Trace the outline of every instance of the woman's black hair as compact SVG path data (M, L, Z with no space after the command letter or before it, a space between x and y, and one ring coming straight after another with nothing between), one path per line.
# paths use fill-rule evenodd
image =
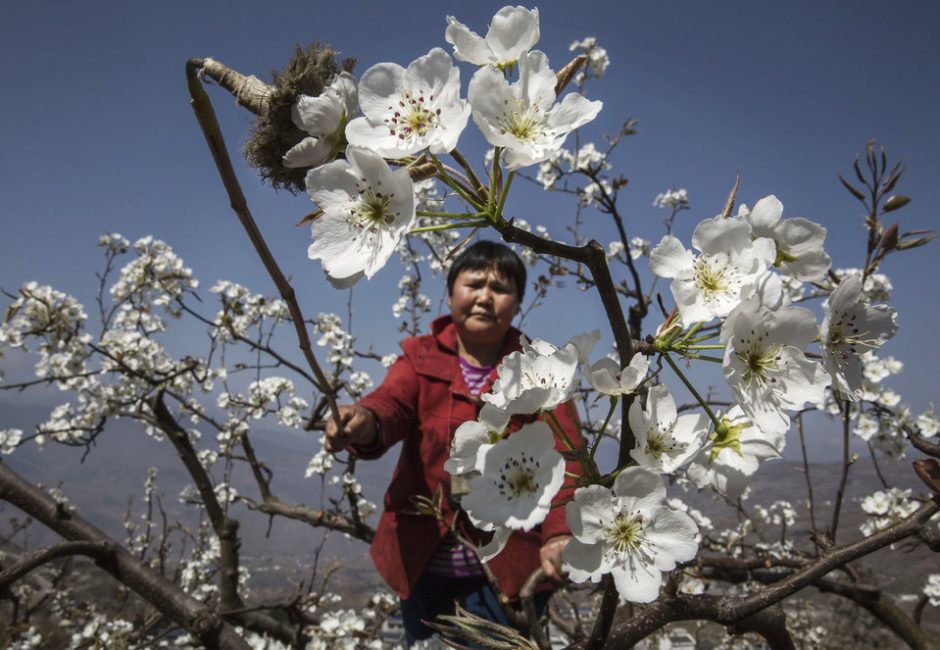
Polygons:
M501 243L489 240L480 240L465 249L457 256L448 272L447 281L448 295L452 295L455 281L461 272L465 270L483 270L493 268L501 275L514 283L520 304L524 296L527 274L524 264L517 254L507 246Z

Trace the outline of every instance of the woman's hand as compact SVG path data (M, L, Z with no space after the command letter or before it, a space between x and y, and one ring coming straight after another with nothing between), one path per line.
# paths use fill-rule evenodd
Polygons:
M327 420L325 430L325 448L331 453L339 452L349 445L366 447L375 441L376 433L376 418L372 412L360 406L351 405L338 407L341 428L337 426L335 419L331 417Z
M547 578L562 582L565 580L565 575L562 569L562 560L561 555L563 549L572 538L570 535L555 536L548 541L541 547L539 552L542 570Z

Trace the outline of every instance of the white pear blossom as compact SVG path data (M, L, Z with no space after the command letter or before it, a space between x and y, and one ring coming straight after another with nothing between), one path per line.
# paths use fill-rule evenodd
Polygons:
M537 421L524 426L504 440L498 442L487 449L479 465L480 475L471 479L470 492L462 498L461 505L476 526L480 523L515 529L529 530L542 522L549 511L552 500L561 487L564 477L565 462L554 446L555 440L550 427L544 421Z
M673 210L687 208L689 204L687 190L683 188L677 189L670 188L664 192L657 194L653 202L653 207L669 209Z
M937 435L940 430L940 418L939 420L934 406L931 402L929 409L916 418L916 423L922 436L930 438Z
M754 474L762 461L781 457L785 442L784 434L767 434L754 425L737 404L720 419L722 426L710 434L709 441L692 461L687 471L688 478L699 488L710 487L724 496L734 499L741 495L747 486L750 476Z
M785 411L800 409L805 402L822 403L830 379L821 364L806 357L804 350L816 337L817 327L813 313L807 309L787 306L774 311L762 308L758 296L741 303L733 318L729 318L723 329L722 339L727 341L723 362L724 375L732 390L736 401L757 427L768 434L785 434L791 423Z
M701 447L708 429L708 422L705 414L687 414L678 416L674 399L665 386L656 385L649 388L645 407L636 399L630 407L628 415L631 428L636 437L637 446L630 452L631 457L641 466L654 472L664 474L670 474L692 457Z
M11 428L7 429L0 429L0 454L11 454L19 444L23 435L23 430L16 428Z
M588 100L578 93L569 93L561 102L556 104L555 86L557 82L555 72L550 69L548 59L543 52L533 51L519 57L519 80L510 85L501 72L492 66L483 67L475 73L469 84L468 95L475 122L489 143L506 149L505 162L510 170L538 163L548 159L560 149L568 133L594 119L602 107L602 102Z
M931 574L928 578L923 590L924 595L927 596L930 604L935 607L940 607L940 574Z
M878 418L868 413L860 413L857 418L854 425L853 432L866 442L872 439L880 430L880 423Z
M594 389L600 393L613 396L633 393L646 376L649 366L649 359L644 355L637 353L633 357L628 365L621 370L619 363L610 357L604 357L588 367L585 373L589 382Z
M534 8L530 10L520 6L506 6L499 10L490 22L486 36L481 37L451 15L446 17L448 25L445 32L445 40L454 47L454 57L458 60L467 62L480 66L492 65L502 67L515 63L538 42L540 36L538 8Z
M677 592L681 594L690 595L695 595L704 594L706 586L703 580L695 576L684 575L677 586Z
M492 385L491 392L481 395L482 400L507 413L534 413L542 409L549 410L569 399L576 386L576 379L579 363L584 361L599 337L599 333L596 329L592 333L573 337L565 346L558 348L549 342L537 339L530 343L523 338L521 350L506 356L497 368L498 379Z
M316 97L300 95L292 108L292 120L297 127L309 135L285 153L282 160L285 167L290 168L318 166L334 158L346 148L345 128L349 120L359 112L358 91L356 79L348 72L343 71Z
M566 508L567 522L574 536L562 552L563 566L573 582L599 582L603 575L611 573L620 596L625 600L642 603L651 602L657 598L662 581L662 572L674 569L676 564L693 559L697 551L695 522L686 514L672 509L665 503L666 489L660 476L640 467L631 467L622 471L614 481L613 490L597 485L578 489Z
M367 147L388 158L409 156L428 148L432 154L448 153L454 149L470 115L470 107L467 101L460 98L460 72L444 49L433 48L429 53L413 61L406 69L394 63L381 63L371 67L361 77L359 87L359 100L363 115L349 122L346 129L347 140L352 145Z
M856 401L861 398L863 385L861 355L881 345L883 341L893 336L897 329L894 310L886 305L867 305L864 301L859 274L845 277L824 304L824 315L819 334L822 343L823 363L830 374L835 387L848 398Z
M738 216L745 219L751 225L754 237L766 237L772 239L776 246L776 255L774 264L784 273L802 281L815 281L823 279L831 268L831 259L822 248L827 232L825 228L818 224L802 217L782 219L783 205L773 194L759 200L750 211L745 205L740 206Z
M774 245L772 240L765 238L752 239L750 226L742 220L715 218L700 221L693 234L692 245L702 253L696 257L674 236L667 234L650 254L650 267L653 273L661 277L674 278L670 287L684 325L725 317L745 298L774 260Z
M312 223L313 242L308 249L310 259L320 259L334 287L349 287L364 275L370 278L385 264L394 251L398 240L414 221L415 211L413 183L405 167L392 171L378 153L350 145L346 151L347 161L337 160L309 170L306 179L306 187L311 198L324 213Z
M911 497L911 489L890 488L886 491L878 491L862 500L861 508L869 517L860 527L861 532L867 536L887 528L907 518L918 509L919 503Z
M510 417L504 412L494 407L490 404L484 404L481 410L477 420L464 422L456 429L451 445L450 457L444 464L444 470L454 475L468 473L474 471L479 471L486 451L502 438Z
M879 491L871 495L866 496L861 503L862 510L867 514L877 516L882 516L887 514L891 505L891 500L885 492Z

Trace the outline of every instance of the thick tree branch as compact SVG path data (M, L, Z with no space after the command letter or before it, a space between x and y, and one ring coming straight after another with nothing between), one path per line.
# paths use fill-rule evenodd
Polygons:
M152 399L150 404L159 427L169 438L197 488L213 529L220 541L220 598L222 607L226 609L236 609L244 606L238 594L239 558L238 522L228 517L218 501L212 481L199 459L186 431L182 429L165 405L162 392Z
M826 578L822 578L811 584L821 592L837 595L852 601L867 610L878 620L893 631L910 647L921 650L933 647L928 637L919 627L919 623L904 613L879 587L856 583L848 584ZM735 583L739 583L752 580L766 584L773 584L787 577L791 572L781 572L780 567L749 569L734 566L734 561L714 563L703 573L710 578ZM718 558L722 560L730 560L730 558ZM752 563L740 563L746 566Z
M786 627L785 613L779 603L773 606L758 612L746 618L732 627L733 633L745 633L749 632L756 633L764 638L771 650L795 650L795 646Z
M912 618L907 616L893 601L880 590L875 590L874 594L867 590L861 590L854 586L828 580L820 580L814 584L821 592L835 594L851 600L866 609L878 620L888 627L910 647L916 650L928 650L938 647Z
M920 451L935 458L940 458L940 443L933 443L923 436L914 432L908 428L905 428L905 432L908 434L908 438L912 445Z
M248 650L248 646L215 611L184 593L166 579L145 566L101 531L74 513L66 511L57 503L11 470L5 463L0 462L0 499L7 501L68 540L86 542L114 548L113 555L97 562L99 566L189 632L208 648Z
M105 544L82 541L61 543L21 557L14 565L0 572L0 593L13 582L23 577L39 567L56 559L74 555L85 555L97 560L103 559L115 552L113 544Z
M907 519L875 534L844 546L830 549L807 565L781 580L756 593L743 597L713 596L709 595L664 597L613 630L605 647L614 650L630 648L645 637L668 623L683 620L709 620L725 625L734 625L779 602L822 578L831 571L841 567L852 561L918 533L922 525L940 510L940 506L935 499L923 505ZM568 647L580 650L586 647L586 642L580 642Z

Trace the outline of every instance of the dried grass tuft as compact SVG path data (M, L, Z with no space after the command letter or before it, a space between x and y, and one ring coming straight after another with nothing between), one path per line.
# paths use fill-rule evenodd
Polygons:
M348 58L338 61L338 53L329 46L318 43L309 44L306 49L296 46L292 57L282 71L272 71L272 83L274 88L268 99L269 109L266 114L258 117L243 148L243 154L250 165L258 169L262 178L268 182L276 189L286 189L294 193L305 192L304 181L307 170L302 168L285 168L281 162L283 154L307 135L295 126L291 118L291 109L298 95L318 96L340 71L352 71L357 60Z

